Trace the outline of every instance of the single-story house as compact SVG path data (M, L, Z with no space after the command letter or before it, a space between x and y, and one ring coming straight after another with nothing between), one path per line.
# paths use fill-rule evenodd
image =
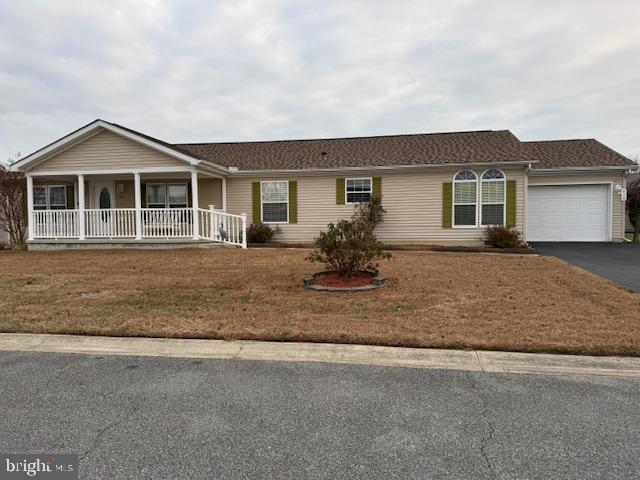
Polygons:
M381 240L390 244L481 244L486 225L504 224L519 230L527 241L622 241L625 227L624 187L627 175L639 169L636 163L593 139L522 142L509 130L397 135L330 139L172 144L113 123L98 119L16 162L12 167L27 175L30 248L119 245L183 242L222 242L245 247L247 223L261 222L280 226L279 242L309 242L331 222L350 217L355 204L378 192L388 213L375 231Z

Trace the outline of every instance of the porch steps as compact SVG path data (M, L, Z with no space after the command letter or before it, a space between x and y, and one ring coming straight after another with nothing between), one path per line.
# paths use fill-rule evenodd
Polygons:
M204 249L227 248L239 248L235 246L207 240L175 239L146 239L142 240L110 239L76 240L72 239L60 239L58 240L35 240L27 242L27 250L32 251L77 250L100 250L123 249L182 249L195 248Z

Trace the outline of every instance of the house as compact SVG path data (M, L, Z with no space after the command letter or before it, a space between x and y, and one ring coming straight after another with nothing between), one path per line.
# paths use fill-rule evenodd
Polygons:
M503 224L519 229L528 241L623 241L625 210L621 197L627 175L639 166L594 139L524 142L507 130L282 141L174 144L98 119L13 164L12 168L28 175L29 249L69 247L140 246L225 243L245 247L247 223L260 222L280 225L279 242L310 242L328 223L351 215L355 204L378 192L388 213L376 231L382 241L392 244L482 244L484 225Z
M626 226L626 231L628 234L632 234L634 232L634 228L630 220L628 215L625 216ZM632 175L630 175L627 179L627 185L630 185L635 182L640 182L640 175L636 174Z

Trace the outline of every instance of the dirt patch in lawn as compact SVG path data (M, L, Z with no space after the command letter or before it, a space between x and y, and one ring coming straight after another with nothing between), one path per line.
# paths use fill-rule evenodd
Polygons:
M301 279L318 268L304 260L305 250L224 250L51 252L0 251L0 330L4 332L58 333L108 335L271 340L352 343L423 347L462 348L600 354L640 355L640 296L552 257L395 252L391 261L382 263L382 272L390 278L387 287L357 295L341 293L319 295L301 287Z

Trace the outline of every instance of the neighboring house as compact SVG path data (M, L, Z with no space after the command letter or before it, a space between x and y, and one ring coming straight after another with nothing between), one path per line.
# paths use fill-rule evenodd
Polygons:
M640 181L640 175L629 175L627 178L627 185L630 185L631 183ZM626 232L631 233L635 230L629 219L628 215L625 216L626 226Z
M158 242L220 242L222 229L232 244L244 246L246 223L261 222L280 225L279 242L309 242L330 222L351 216L355 204L378 192L388 213L376 231L382 241L392 244L481 244L486 224L504 224L520 230L528 241L621 241L624 234L624 206L619 193L630 170L638 165L593 139L522 142L509 131L483 131L311 140L217 143L171 144L105 121L97 120L16 162L12 168L26 173L29 193L29 248L57 245L150 244Z

